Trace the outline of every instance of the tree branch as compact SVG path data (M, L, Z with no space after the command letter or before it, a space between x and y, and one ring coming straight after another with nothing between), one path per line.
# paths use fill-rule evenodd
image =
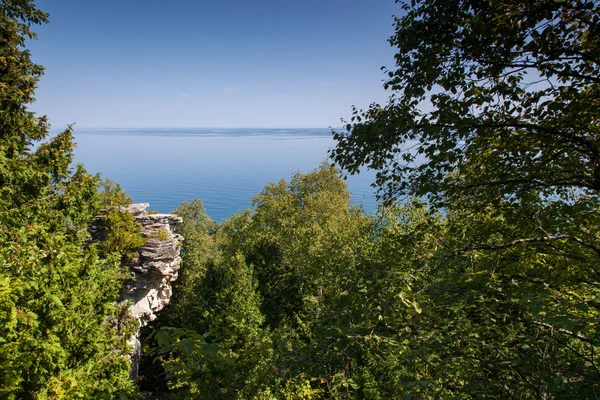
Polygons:
M600 248L599 248L576 237L569 234L560 234L558 235L550 235L541 237L525 238L514 240L513 241L501 244L473 244L466 247L463 251L480 250L498 250L507 248L526 243L538 243L549 242L564 239L573 240L581 245L590 249L600 256Z
M561 328L557 328L548 323L532 320L534 321L531 321L532 324L549 328L553 331L565 334L576 338L591 344L593 344L590 339L586 337L586 336L579 333L570 331L566 329Z

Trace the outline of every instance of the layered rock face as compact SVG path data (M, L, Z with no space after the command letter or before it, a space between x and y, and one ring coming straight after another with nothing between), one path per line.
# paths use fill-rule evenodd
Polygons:
M140 322L140 326L144 326L149 322L156 319L156 313L163 309L169 302L172 292L171 283L177 279L179 269L181 265L180 248L180 242L184 239L179 235L172 232L183 221L180 217L169 214L147 214L145 210L150 204L145 203L141 204L134 204L122 210L130 212L142 227L142 235L147 238L146 244L140 249L137 263L131 269L135 278L124 287L121 301L129 301L133 304L131 308L131 314Z
M170 214L149 214L145 211L149 206L148 202L119 208L123 212L130 212L142 227L141 233L147 240L134 259L131 267L132 279L127 282L121 293L119 302L128 302L132 304L130 308L131 315L139 322L139 328L129 342L134 349L130 356L131 364L130 376L134 380L138 375L138 366L141 353L141 345L139 341L140 329L156 318L156 313L163 309L169 302L172 294L171 283L177 279L182 260L180 256L180 245L183 237L173 232L182 221L180 217ZM102 239L104 235L101 222L102 216L97 216L95 225L90 228L91 238L89 243Z
M182 260L180 256L180 243L184 237L173 232L182 221L180 217L169 214L147 214L148 203L134 204L126 208L122 208L122 212L130 212L142 227L142 235L148 239L145 245L140 249L137 261L131 268L133 275L133 280L128 282L122 292L120 301L128 301L132 303L130 310L131 314L139 323L139 328L130 340L132 346L130 378L134 379L138 377L139 362L141 355L141 344L139 340L140 329L156 318L156 313L163 309L169 302L172 294L171 282L177 279Z

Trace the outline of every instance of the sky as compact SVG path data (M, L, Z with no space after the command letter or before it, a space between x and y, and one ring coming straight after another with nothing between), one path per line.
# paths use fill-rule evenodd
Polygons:
M288 128L341 126L340 119L351 117L351 106L366 108L371 102L384 103L389 95L382 87L384 77L381 66L394 67L394 50L386 40L393 34L393 15L402 12L394 0L169 0L37 0L38 7L50 13L50 24L34 28L39 39L28 43L33 60L47 68L36 92L36 102L30 107L37 113L47 115L53 128L59 129L70 123L82 128L154 128L169 127Z

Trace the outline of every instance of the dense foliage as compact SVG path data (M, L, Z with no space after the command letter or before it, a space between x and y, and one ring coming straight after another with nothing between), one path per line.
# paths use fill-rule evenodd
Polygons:
M600 84L600 4L592 0L473 1L413 0L402 3L403 16L396 19L396 30L389 43L397 48L395 69L386 70L390 78L384 86L394 92L387 106L372 105L366 112L356 110L346 132L338 132L335 136L339 143L333 154L336 162L353 174L364 164L378 171L377 183L383 188L384 198L391 199L409 194L427 195L430 201L444 202L453 194L475 196L496 192L516 200L533 191L548 196L569 197L571 188L579 188L579 192L600 191L600 154L598 148L600 110L598 103Z
M600 41L600 13L596 1L469 1L415 0L404 3L391 44L397 47L396 69L387 71L392 96L387 106L372 105L368 111L356 111L345 132L334 133L339 145L332 153L334 160L352 174L367 166L378 171L377 181L386 204L375 217L349 205L347 191L334 170L326 166L308 175L295 175L289 183L270 184L255 198L254 207L219 226L201 225L202 242L187 241L185 262L193 265L181 291L189 310L155 335L172 387L183 398L359 398L363 399L414 398L597 398L600 388L598 363L600 307L600 254L598 172L600 142L598 92Z
M71 128L50 138L46 118L37 116L26 108L33 100L34 89L43 69L32 62L24 42L35 37L30 27L47 21L47 14L37 10L31 0L3 0L0 4L0 398L50 398L55 399L128 397L136 391L128 377L127 342L133 329L123 306L117 306L123 275L118 238L125 238L127 249L139 242L139 229L129 215L119 212L115 207L128 199L117 186L108 183L102 191L99 177L88 174L80 165L73 172L70 167L74 145ZM105 230L109 240L90 245L88 230L93 218L103 210L106 215Z
M381 196L389 204L408 195L426 196L431 211L443 205L447 234L439 236L439 245L444 251L444 263L424 280L437 289L430 322L421 326L428 337L421 350L430 366L443 370L438 387L431 383L427 392L434 395L503 397L544 398L596 398L600 374L595 360L599 342L598 270L600 251L598 215L600 127L599 122L600 9L597 1L460 1L416 0L402 3L403 15L396 19L396 30L389 42L398 49L395 69L387 70L389 78L385 86L394 92L387 106L372 105L366 112L356 110L345 132L334 133L339 143L331 156L352 174L366 165L376 170ZM457 336L443 335L450 325ZM428 271L429 267L421 266L414 271Z
M349 194L336 169L323 164L320 169L306 175L296 174L289 183L284 181L268 185L254 200L254 208L236 215L217 227L208 222L200 202L186 203L176 212L185 219L181 232L185 235L183 276L166 316L171 327L165 328L156 335L162 353L172 351L166 358L165 367L173 379L173 387L181 389L183 397L197 398L269 396L282 390L292 397L299 389L312 393L310 380L298 377L292 370L299 354L293 352L305 348L313 325L326 310L326 299L336 299L343 276L339 272L353 268L356 258L371 246L369 236L375 221L360 210L349 205Z
M185 240L183 279L168 313L176 315L155 335L174 393L184 398L350 398L381 399L420 396L427 398L593 398L599 384L595 356L598 338L598 290L595 284L598 253L593 249L568 240L553 241L551 246L542 240L519 244L506 242L536 227L539 219L510 221L498 215L499 205L479 210L455 207L443 214L433 213L428 205L412 200L401 207L383 208L377 216L370 216L349 204L347 190L333 168L325 166L307 175L295 175L289 183L270 184L254 199L254 207L217 226L207 220L200 202L186 204L178 211L185 218L183 233L203 240ZM590 227L599 223L589 217Z

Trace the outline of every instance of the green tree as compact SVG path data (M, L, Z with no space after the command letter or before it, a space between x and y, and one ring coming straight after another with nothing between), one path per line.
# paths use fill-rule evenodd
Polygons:
M278 352L275 361L275 371L283 377L270 382L269 390L279 398L344 398L377 399L397 398L412 391L407 385L414 382L417 368L409 351L411 327L418 326L418 318L422 310L420 302L425 298L423 288L425 273L413 270L415 263L422 263L434 253L435 243L426 233L414 234L414 228L420 224L435 225L436 219L426 214L424 207L406 207L400 210L389 210L378 218L378 224L372 224L366 236L369 245L355 248L357 257L336 270L335 290L331 292L316 317L296 329L296 334L281 335L279 339L287 342L290 350Z
M368 235L373 221L359 209L350 205L350 194L345 183L339 176L339 170L324 163L319 168L306 174L295 174L289 182L269 183L258 196L253 199L254 211L245 224L238 224L235 219L223 226L222 231L228 242L244 253L248 263L254 265L263 299L263 311L270 326L274 328L290 322L301 315L308 316L317 312L325 299L336 291L339 270L352 264L357 256L358 250L368 246ZM230 240L243 235L242 240Z
M183 264L181 269L182 275L174 287L174 293L169 306L158 318L156 330L148 335L150 341L157 345L162 356L164 369L174 396L185 398L232 398L243 390L257 370L264 368L264 360L269 359L262 353L268 350L268 332L263 330L264 317L260 310L261 299L257 289L252 266L247 264L240 253L221 251L215 236L216 224L207 215L200 199L182 204L174 213L182 217L183 221L177 232L184 236L182 251Z
M220 398L264 398L298 396L308 398L321 392L319 385L314 388L308 375L296 374L294 365L312 338L313 323L339 295L340 281L351 277L354 263L370 249L370 234L375 222L359 208L350 206L348 190L337 169L325 164L308 174L295 174L289 182L269 183L253 201L254 207L236 215L214 228L208 223L200 202L185 203L176 212L185 219L180 233L184 234L184 278L172 303L165 324L174 323L171 328L164 328L155 335L161 351L170 354L164 366L172 377L172 387L180 389L179 395L188 398L202 396Z
M352 174L364 165L376 170L382 198L390 203L412 194L425 196L431 210L443 205L444 216L440 230L432 239L437 247L408 270L422 277L422 312L412 325L403 354L415 367L405 378L411 378L414 384L401 383L401 392L421 392L424 397L483 398L594 398L598 390L599 371L594 360L600 343L597 265L600 261L598 154L600 147L598 117L600 14L597 2L587 1L467 1L418 0L402 3L403 15L396 19L396 31L389 42L398 49L395 70L388 70L387 88L394 92L387 106L372 105L366 112L356 110L345 132L335 133L339 146L331 153L335 160ZM435 231L436 224L412 227L409 237ZM404 248L402 235L395 248Z
M190 202L184 201L173 213L181 217L183 221L176 232L185 238L182 244L181 251L183 263L178 280L174 284L173 296L170 302L170 306L161 313L160 322L167 326L184 327L191 329L201 329L195 324L200 321L205 310L196 297L207 268L208 264L214 261L218 254L214 233L216 225L206 214L204 206L201 200L195 199Z
M595 193L600 189L600 153L598 149L600 109L597 105L600 87L600 59L599 4L589 0L553 1L469 1L416 0L402 3L402 16L395 20L395 33L388 41L397 48L395 69L387 70L389 79L384 86L394 92L387 106L372 105L365 113L356 109L346 131L333 134L339 144L331 155L344 168L355 174L363 164L377 171L377 181L386 200L410 194L425 195L432 201L445 202L448 194L459 193L473 197L493 190L516 199L534 190L548 196L570 197L574 188L578 193L591 191Z
M127 343L133 328L127 321L125 309L115 303L122 285L120 255L107 249L100 255L96 245L87 246L88 227L101 208L101 199L98 194L99 178L88 174L80 164L73 173L70 167L74 145L71 128L49 138L47 117L38 117L28 109L43 67L33 63L25 47L27 39L36 38L31 26L47 22L48 15L38 10L31 0L2 0L0 6L0 305L0 398L102 398L131 397L136 389L128 378Z
M171 387L182 398L237 398L265 367L269 345L268 335L262 328L264 317L260 311L260 300L251 268L246 265L241 254L233 257L219 258L218 263L209 262L206 266L201 280L195 282L196 292L194 298L197 303L195 308L204 310L197 320L191 321L185 320L183 327L163 328L156 333L156 341L160 348L159 354L166 354L163 365L171 382Z

